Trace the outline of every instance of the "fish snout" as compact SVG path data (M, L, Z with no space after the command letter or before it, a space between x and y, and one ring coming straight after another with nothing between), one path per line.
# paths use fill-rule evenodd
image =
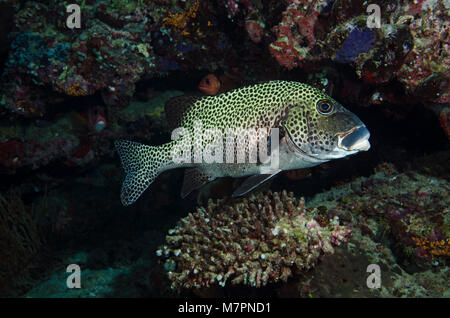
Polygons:
M366 151L370 149L370 145L369 141L370 133L368 129L364 126L359 126L344 133L338 134L338 147L345 150L352 151Z

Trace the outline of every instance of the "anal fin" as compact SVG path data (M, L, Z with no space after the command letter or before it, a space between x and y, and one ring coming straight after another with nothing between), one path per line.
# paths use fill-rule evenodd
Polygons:
M185 173L181 193L181 197L184 198L188 195L193 191L200 188L205 184L209 182L214 180L215 178L209 175L208 175L202 170L198 168L189 168L185 170Z

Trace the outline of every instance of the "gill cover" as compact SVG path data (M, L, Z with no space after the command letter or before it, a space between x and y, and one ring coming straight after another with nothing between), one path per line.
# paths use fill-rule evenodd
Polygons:
M295 148L290 150L296 150L302 153L307 154L311 154L311 148L308 142L308 130L309 130L307 117L304 110L303 106L296 106L289 109L285 118L281 125L283 129L285 135L287 136L288 144Z

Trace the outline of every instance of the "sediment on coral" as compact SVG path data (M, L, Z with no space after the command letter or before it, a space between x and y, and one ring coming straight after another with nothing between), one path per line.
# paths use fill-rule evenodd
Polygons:
M169 234L166 238L167 244L160 247L156 254L165 258L164 266L174 289L209 287L215 285L238 284L259 287L272 282L285 281L297 270L308 270L314 267L323 254L335 252L333 246L346 242L351 233L349 229L340 225L337 220L329 220L322 226L313 218L315 211L306 209L304 199L297 200L292 193L280 192L260 193L233 202L225 199L214 201L210 200L206 208L199 208L180 221L175 229L169 230Z

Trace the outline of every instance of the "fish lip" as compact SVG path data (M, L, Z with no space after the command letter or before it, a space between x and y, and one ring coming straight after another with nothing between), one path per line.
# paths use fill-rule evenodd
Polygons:
M370 149L370 142L369 144L370 133L368 129L367 129L365 125L361 125L354 128L346 132L337 134L338 140L338 148L340 148L349 151L366 151Z

